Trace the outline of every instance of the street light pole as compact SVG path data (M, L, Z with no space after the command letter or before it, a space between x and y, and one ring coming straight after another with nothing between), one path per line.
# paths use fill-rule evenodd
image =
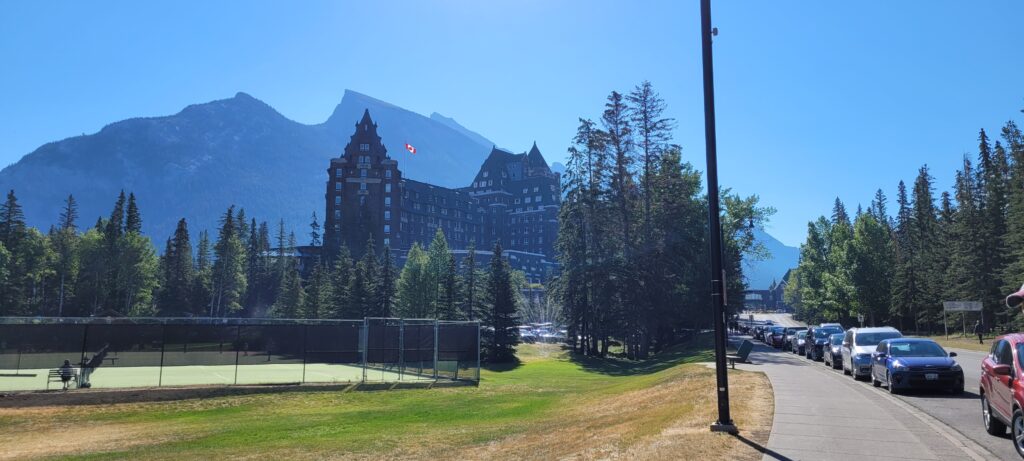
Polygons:
M718 419L710 428L715 432L739 433L730 416L726 360L725 275L722 258L722 235L720 218L719 191L717 172L717 155L713 79L712 36L718 31L711 28L710 0L701 0L701 24L704 100L706 153L709 212L709 235L712 285L711 290L713 312L718 412Z

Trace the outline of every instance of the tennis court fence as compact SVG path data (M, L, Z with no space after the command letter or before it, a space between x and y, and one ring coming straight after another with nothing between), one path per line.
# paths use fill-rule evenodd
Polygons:
M305 320L210 318L15 318L0 318L0 392L62 388L61 382L51 382L50 372L69 360L80 382L94 388L263 384L398 382L451 380L478 383L480 375L480 323L427 319L368 318L361 320Z

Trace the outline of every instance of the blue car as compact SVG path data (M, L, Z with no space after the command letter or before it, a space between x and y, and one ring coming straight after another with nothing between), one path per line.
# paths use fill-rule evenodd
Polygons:
M876 388L885 383L890 393L895 393L909 389L947 389L958 395L964 392L964 375L961 367L953 358L957 353L948 353L938 344L931 339L902 337L880 341L872 357L871 375L872 383Z

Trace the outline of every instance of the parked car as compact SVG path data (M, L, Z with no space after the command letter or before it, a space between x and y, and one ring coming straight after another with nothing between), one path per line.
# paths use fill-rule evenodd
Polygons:
M819 326L809 328L807 336L805 357L814 361L823 360L824 350L828 345L831 334L843 333L842 328L837 326L839 324L823 324Z
M893 327L870 327L868 328L852 328L846 331L841 349L843 370L844 374L851 375L856 380L871 375L872 355L880 341L887 339L899 338L903 335Z
M1016 333L998 337L993 343L990 352L982 361L979 388L981 399L983 421L986 431L992 435L1001 436L1005 434L1007 426L1011 427L1016 452L1024 458L1024 415L1021 410L1024 406L1024 385L1019 377L1024 376L1024 367L1021 362L1024 358L1024 333Z
M797 331L790 341L790 348L791 352L801 355L805 355L807 336L808 330L801 330Z
M771 346L777 348L782 348L784 344L784 337L786 329L785 327L777 326L771 328L766 334L766 343Z
M803 327L785 327L785 331L783 340L783 344L782 348L786 350L792 349L792 342L793 338L798 332L807 330Z
M824 363L834 369L842 367L842 357L841 352L842 344L845 333L831 334L828 346L823 349L823 359Z
M962 394L964 389L964 375L961 367L953 358L957 353L948 353L933 340L924 338L898 338L881 340L872 356L871 377L872 383L876 388L885 383L890 393L897 393L902 390L920 388L947 389L956 394Z

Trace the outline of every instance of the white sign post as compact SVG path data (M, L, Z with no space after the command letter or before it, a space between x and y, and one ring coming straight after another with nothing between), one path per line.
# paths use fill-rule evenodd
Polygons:
M863 328L864 320L864 315L862 314L858 314L857 317L859 323L861 328Z
M960 312L962 318L963 334L966 338L966 323L965 316L966 312L982 312L982 303L979 301L943 301L944 315L944 327L946 336L948 340L948 325L946 321L946 312Z

